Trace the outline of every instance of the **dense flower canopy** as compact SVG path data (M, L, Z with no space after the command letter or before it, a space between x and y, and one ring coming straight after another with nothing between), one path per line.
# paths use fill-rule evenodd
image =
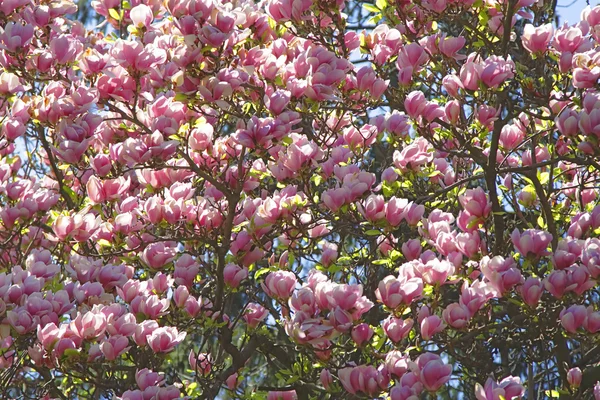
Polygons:
M557 25L553 2L528 0L378 0L374 2L321 0L100 0L92 1L93 23L80 23L73 0L2 0L0 8L0 393L12 399L339 399L415 400L425 398L494 400L524 398L600 399L600 289L600 208L598 204L600 168L600 6L587 8L576 25Z

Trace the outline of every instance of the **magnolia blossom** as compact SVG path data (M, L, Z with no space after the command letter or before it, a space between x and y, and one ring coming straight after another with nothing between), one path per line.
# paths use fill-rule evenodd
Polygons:
M530 24L526 24L523 31L522 41L523 45L529 52L534 53L545 52L549 43L551 42L554 32L554 30L551 24L541 25L543 26L535 27Z
M580 352L596 346L600 315L596 297L600 268L599 142L600 135L600 6L585 8L579 21L553 26L556 2L473 0L374 1L356 12L357 2L301 0L230 1L210 0L93 0L86 11L94 25L78 19L76 0L0 0L0 365L4 392L15 398L60 396L148 400L253 396L270 399L323 398L380 398L399 400L433 398L448 385L455 396L470 397L463 389L477 383L474 396L486 400L521 398L525 385L538 392L600 398L600 384L594 385L593 362ZM507 377L492 363L505 341L511 341L511 370L524 371L531 365L537 376ZM532 339L541 351L530 358ZM366 20L373 29L357 29ZM189 355L185 366L179 348Z
M525 391L525 388L521 385L520 378L510 376L503 379L499 382L494 381L492 378L488 378L483 387L478 383L476 384L475 393L477 400L496 400L501 398L512 399L520 398Z

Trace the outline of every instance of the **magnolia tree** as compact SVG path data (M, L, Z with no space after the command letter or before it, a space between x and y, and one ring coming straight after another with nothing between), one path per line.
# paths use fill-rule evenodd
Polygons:
M600 276L600 208L597 204L600 167L600 7L585 9L578 24L557 26L553 2L526 0L378 0L374 3L305 0L231 1L212 0L92 1L96 28L73 19L78 7L70 0L3 0L0 7L0 393L7 398L165 400L184 397L210 399L481 399L600 399L600 316L597 280Z

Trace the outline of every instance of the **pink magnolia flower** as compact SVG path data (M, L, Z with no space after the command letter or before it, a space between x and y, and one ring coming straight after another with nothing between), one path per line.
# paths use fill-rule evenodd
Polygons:
M225 382L228 389L231 390L235 390L239 384L239 379L238 373L233 373L235 374L230 375Z
M436 334L444 330L446 325L440 317L436 315L431 315L428 306L422 306L418 313L418 322L420 326L420 331L421 335L424 340L429 340Z
M469 310L465 306L458 303L453 303L447 306L442 313L443 320L450 326L457 329L461 329L467 326L471 316Z
M583 33L579 27L575 26L565 27L557 30L554 36L553 46L561 53L574 53L579 47L583 43L584 39Z
M564 269L574 264L582 253L580 241L576 240L560 240L557 247L555 251L552 255L553 266L557 269Z
M409 209L409 203L407 199L397 198L393 195L388 202L385 207L385 218L388 223L393 226L398 226L402 220L406 219L406 215Z
M293 292L297 282L297 279L294 273L290 271L276 271L268 274L265 280L261 285L263 289L268 296L284 300L289 299Z
M165 379L162 373L154 372L146 368L138 370L135 375L135 380L138 386L142 391L150 387L157 386L163 386Z
M330 324L339 332L347 332L352 326L354 322L354 319L351 313L339 307L334 308L336 309L331 310L328 316Z
M423 289L423 281L419 278L414 278L408 279L404 277L397 278L391 275L389 275L380 282L375 292L377 299L389 308L394 309L402 304L409 305L415 299L421 296Z
M523 278L521 272L512 258L505 259L501 256L496 256L490 259L487 255L480 262L481 271L488 280L490 284L497 292L496 294L499 296L513 288L517 284L522 282Z
M583 375L581 369L576 367L575 368L571 368L567 373L567 380L570 386L574 388L576 388L580 386L582 379Z
M521 38L523 46L531 53L542 53L546 51L549 44L553 37L554 31L551 23L536 27L530 24L526 24L524 27L523 34Z
M354 341L358 346L362 346L362 345L370 340L374 333L373 329L369 325L365 323L361 323L352 329L351 336Z
M427 102L424 95L421 91L412 91L406 98L404 104L406 112L411 118L416 119L421 116L425 109Z
M135 317L132 313L128 313L120 316L110 315L107 319L107 328L106 330L111 336L116 335L120 335L130 337L134 334L137 326Z
M188 332L178 332L177 327L160 327L153 330L147 337L148 346L156 353L166 353L172 351L186 336Z
M425 389L430 392L436 392L449 381L452 373L452 365L444 364L440 357L431 353L423 353L416 361L419 379Z
M193 128L189 135L188 143L190 148L196 151L201 152L206 150L212 145L213 139L214 128L209 123L205 123L197 126Z
M293 293L289 301L290 308L297 312L302 312L308 315L314 315L317 310L316 305L316 301L315 296L313 290L309 287L303 287Z
M431 285L441 285L445 283L449 276L453 275L455 271L455 268L453 264L446 260L438 260L437 258L433 258L420 266L418 269L424 282Z
M453 124L457 124L460 118L461 114L461 105L459 101L457 100L453 100L446 103L446 104L444 109L446 118Z
M421 254L422 251L421 242L419 239L411 239L401 245L402 253L407 260L410 261L417 259Z
M107 325L106 316L97 310L87 312L84 314L78 314L76 318L69 325L71 331L80 338L86 340L98 338L100 336L105 332Z
M148 296L140 296L134 299L131 304L132 311L136 313L140 313L151 319L155 319L166 314L168 311L169 304L169 300L165 298L161 299L156 295L152 295Z
M56 236L61 240L65 240L68 238L72 238L77 241L87 241L98 228L100 219L90 212L84 215L78 213L73 216L69 216L59 215L52 225L53 230Z
M295 390L292 390L288 391L269 391L267 395L267 400L297 400L298 398L297 394Z
M427 62L429 58L427 53L423 47L417 43L409 43L402 48L398 56L397 65L399 70L409 68L414 71L418 71L421 67L421 66Z
M558 129L563 135L571 137L576 136L578 132L579 120L579 113L571 108L565 107L555 119L555 122Z
M226 265L223 271L224 280L227 285L233 288L237 288L242 280L246 279L248 276L248 269L245 267L241 267L237 265L231 263Z
M380 98L387 88L389 81L385 81L377 77L375 71L370 67L363 67L358 70L356 77L357 81L357 87L359 91L364 92L368 92L370 96L375 99Z
M376 222L385 218L386 216L386 206L385 201L383 196L379 195L370 195L363 204L359 203L357 207L362 215L368 220L372 222Z
M544 279L544 286L548 292L557 298L560 298L568 291L570 282L569 281L567 273L565 270L555 270L548 276Z
M386 370L385 372L377 370L374 366L368 365L360 365L362 366L344 368L338 371L338 376L345 390L352 394L362 393L368 396L377 396L382 390L386 389L389 383L389 377Z
M349 189L343 188L338 188L336 189L331 189L327 190L322 193L321 198L322 202L333 212L337 212L342 206L348 202L350 195Z
M152 8L144 4L140 4L130 9L130 17L132 21L134 26L138 28L143 27L148 28L152 22L154 18Z
M42 328L39 324L37 327L37 337L39 341L45 349L48 349L56 343L64 334L66 330L62 325L60 330L55 323L49 323Z
M210 354L206 353L200 353L196 354L192 349L188 356L188 361L190 365L191 369L204 376L206 376L210 374L213 363L214 363Z
M593 306L587 306L587 316L584 325L585 330L591 333L597 333L600 329L600 312L594 310Z
M465 305L472 315L473 315L485 305L490 298L494 297L493 289L487 284L485 282L476 280L470 286L466 280L463 284L459 300L460 304Z
M107 360L115 360L130 349L129 343L129 339L127 337L119 335L111 336L100 344L100 348L103 354Z
M579 328L583 327L588 314L585 306L579 305L573 305L563 310L559 315L560 321L561 319L561 324L566 331L570 333L576 333Z
M411 170L417 171L424 165L433 161L433 153L429 150L433 149L430 144L426 139L419 137L401 151L395 151L393 157L394 165L402 171L405 172Z
M542 296L544 288L543 284L539 278L529 277L525 281L518 289L525 303L531 307L536 308Z
M26 130L26 125L18 119L14 118L6 118L2 127L2 134L9 140L13 141L24 134L25 134Z
M25 50L32 39L34 34L34 26L30 24L24 24L10 21L5 25L3 31L0 35L0 48L4 49L10 52L15 52L19 50Z
M463 86L461 79L455 75L451 74L445 76L442 81L442 85L448 94L453 97L458 97L459 91Z
M268 4L267 11L276 22L282 22L291 20L295 21L299 21L303 19L303 14L309 9L312 4L312 0L271 0Z
M127 179L122 177L115 179L108 179L104 181L100 181L96 176L91 176L86 185L88 195L93 204L98 204L115 199L119 199L130 187L130 182L128 178Z
M438 47L441 53L447 57L458 59L464 58L465 56L458 55L458 51L460 51L464 46L467 40L463 37L443 37L439 42Z
M480 76L483 68L480 63L481 59L475 53L471 53L467 58L466 62L462 65L459 76L460 76L460 86L468 90L474 91L479 89Z
M503 126L500 134L499 143L502 148L508 151L510 151L516 148L520 145L525 138L526 133L521 127L516 124L512 124L508 125Z
M600 135L600 114L599 110L594 108L589 110L587 109L582 110L578 115L578 126L581 131L586 135L593 135L597 136ZM575 118L577 114L573 115L576 112L570 112L566 113L562 112L561 114L566 114L564 118L565 120L565 125L567 122L574 123L573 119L569 120L570 117ZM567 127L573 130L576 128L571 126L573 125L563 126L566 131ZM586 100L590 96L586 96Z
M497 382L490 378L489 377L484 386L477 383L475 389L475 393L477 400L497 400L504 398L507 400L511 400L522 396L525 390L520 382L520 378L509 376L498 382Z
M250 303L246 308L243 317L249 327L253 329L257 327L269 314L268 310L259 304L255 303Z
M410 359L401 352L397 350L393 350L388 352L385 359L385 364L390 374L394 375L400 379L409 369Z
M481 82L489 88L493 89L498 87L505 82L513 78L515 66L509 56L506 60L504 58L496 56L489 56L483 64L483 68L480 75Z
M407 337L415 322L411 319L402 320L402 319L390 316L384 320L382 324L383 329L386 334L392 341L396 343Z
M357 306L361 301L361 298L363 294L363 289L362 285L340 284L329 281L320 280L315 285L314 293L315 299L319 309L324 310L332 310L338 307L344 310L351 310ZM316 273L313 278L317 277Z
M156 242L148 245L144 250L140 256L140 259L150 267L155 269L159 269L165 267L165 265L173 261L177 253L177 250L175 246L175 242Z
M52 59L55 63L60 64L67 64L71 63L76 60L77 55L81 52L82 44L78 41L71 35L62 34L54 38L50 42L50 51L52 55Z
M516 228L511 235L512 242L516 250L520 252L524 256L532 256L538 258L550 254L547 250L548 246L553 239L551 234L545 231L530 229L525 230L522 234Z
M323 369L320 374L320 381L323 386L328 391L333 382L333 377L331 373L328 369Z
M567 272L567 279L568 285L565 290L574 292L577 296L581 296L585 292L590 289L596 286L596 281L592 280L590 274L586 268L578 264L573 264L572 266L564 270Z
M385 127L386 130L400 137L404 138L408 135L409 131L409 119L407 115L398 111L394 110L390 115L386 114Z
M480 106L476 109L476 116L478 121L486 128L491 131L493 127L494 122L498 119L498 111L493 107L484 104ZM503 136L501 132L501 140ZM504 125L506 126L511 126L513 125ZM500 144L504 146L500 141Z
M473 259L477 258L480 253L482 243L479 232L475 231L473 232L464 232L456 235L455 239L456 241L456 246L459 251L469 259Z
M321 261L324 266L329 266L334 263L338 256L338 246L334 243L326 242L323 244L323 248L321 256Z
M405 218L408 225L412 226L416 226L423 216L425 211L424 205L420 204L418 205L413 203L409 203L408 208L406 212Z

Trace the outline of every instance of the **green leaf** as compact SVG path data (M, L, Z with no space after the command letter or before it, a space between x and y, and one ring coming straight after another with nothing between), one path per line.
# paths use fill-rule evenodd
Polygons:
M423 294L426 296L430 296L433 292L433 286L429 285L425 285L424 289L423 290Z
M97 239L97 244L101 247L110 247L111 245L111 244L108 240L104 239L99 239L98 241Z
M66 186L63 185L63 189L68 195L73 202L77 202L77 195L70 187Z
M254 274L255 279L257 279L261 276L270 272L270 268L263 268L259 270Z
M477 218L470 222L467 227L469 229L473 228L479 225L481 221L479 220L481 219Z
M382 15L379 13L371 17L367 22L367 24L376 24L382 19Z
M401 257L402 255L402 253L396 250L391 250L389 253L389 257L391 260L395 260Z
M112 8L108 10L109 14L109 16L118 21L122 20L121 19L121 16L119 12L116 9Z
M379 13L380 11L380 10L377 6L370 4L363 4L364 9L370 12Z
M178 101L187 101L191 98L189 96L183 93L177 93L175 96L175 100Z
M385 9L387 6L388 5L387 0L376 0L375 4L378 9L381 10Z
M382 233L378 230L372 229L373 230L368 230L364 233L368 236L377 236L381 234Z
M547 227L546 223L542 215L539 215L537 219L537 223L541 229L545 230Z
M321 175L316 174L312 177L313 183L316 185L314 186L319 186L323 181L323 179Z

